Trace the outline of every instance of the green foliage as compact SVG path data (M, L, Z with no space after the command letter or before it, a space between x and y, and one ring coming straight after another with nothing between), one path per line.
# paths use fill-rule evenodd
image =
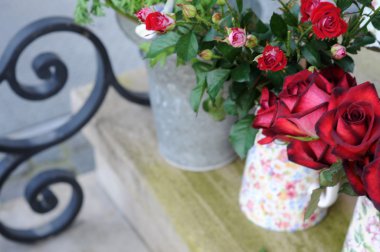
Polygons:
M170 48L172 47L174 48L177 44L180 39L180 35L174 32L169 32L153 40L153 41L146 56L148 58L153 58L164 52Z
M220 93L216 98L214 102L210 99L205 100L203 103L203 107L204 111L210 114L215 121L221 121L225 119L226 113L223 106L224 102L224 99Z
M258 131L259 130L252 128L252 124L254 117L253 115L249 115L238 121L234 124L231 130L230 135L230 141L235 151L242 159L246 157L248 150L253 146L255 137Z
M176 45L176 50L177 56L185 62L186 62L196 57L198 50L199 47L197 39L194 32L190 32L184 35L179 39L177 44ZM174 33L172 34L177 34L175 33Z
M380 30L380 12L376 12L378 13L375 13L373 18L372 21L373 26L378 30Z
M320 173L319 177L320 185L324 187L329 187L337 185L345 175L343 168L342 162L341 161L337 161L339 162L334 163L330 168L322 170Z
M337 6L343 11L350 7L352 4L352 0L337 0Z
M281 39L285 39L287 37L287 33L288 29L287 30L287 25L281 15L274 13L271 18L270 22L270 26L272 31L274 35Z
M307 207L305 212L304 219L305 220L309 219L318 207L318 205L322 192L323 194L324 188L319 188L314 190L313 190L310 201Z
M349 56L346 56L346 57L340 60L335 60L335 64L336 64L341 67L344 71L353 73L352 72L354 71L354 63L353 59Z
M206 76L208 89L207 91L209 95L212 100L215 100L217 96L222 89L226 80L227 80L230 74L230 70L226 69L216 69L207 73L207 78Z
M246 82L250 81L250 75L251 71L250 66L248 63L243 63L239 65L232 70L231 75L232 80L238 82Z
M92 16L104 16L104 8L107 7L113 8L118 13L126 16L136 21L137 21L136 17L134 16L136 12L146 6L151 6L160 3L165 2L161 0L77 0L76 8L74 14L75 21L80 24L86 24L92 22Z

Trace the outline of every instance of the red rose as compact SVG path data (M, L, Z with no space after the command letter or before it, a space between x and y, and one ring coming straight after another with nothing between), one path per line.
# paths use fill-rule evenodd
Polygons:
M287 135L298 135L305 136L299 130L292 122L285 120L279 120L278 115L284 115L288 113L285 106L280 102L278 100L274 93L270 92L266 87L262 91L262 95L260 101L260 108L257 112L257 114L253 122L253 127L263 129L263 133L266 137L259 141L260 144L264 144L272 142L275 138L280 139L286 141L288 140ZM281 130L275 131L271 130L275 125Z
M283 51L278 47L274 47L270 45L267 45L264 49L263 53L258 59L258 68L263 71L271 71L276 72L281 70L285 68L287 64L287 59Z
M147 16L145 21L146 27L147 30L151 30L163 33L169 30L174 27L175 21L170 17L166 15L159 12L153 12Z
M364 168L368 163L368 159L364 160L362 160L352 161L344 160L343 165L346 175L346 176L354 191L359 195L366 195L366 191L363 184L362 177Z
M351 74L346 72L338 66L334 65L320 71L320 74L328 80L329 82L334 83L334 87L341 87L347 89L349 88L357 85L356 79ZM331 90L330 94L333 91Z
M328 2L323 2L318 5L312 12L311 17L311 21L313 26L313 30L317 37L321 39L330 38L335 38L345 33L347 30L348 25L341 17L341 10L333 4Z
M375 207L380 211L380 147L380 142L378 141L376 150L374 154L369 153L366 157L361 160L355 161L344 161L344 167L347 178L355 192L359 195L367 195L372 202L373 202Z
M331 90L334 88L335 84L329 82L317 72L313 73L307 70L304 70L296 74L285 78L283 89L279 95L279 100L287 107L282 111L287 111L283 115L279 115L277 122L273 127L273 130L278 131L283 130L284 125L283 121L285 120L294 124L302 134L292 136L308 136L317 137L315 129L315 125L322 115L327 111L328 103L330 99Z
M337 161L337 157L332 154L332 148L321 140L310 141L306 141L292 140L290 144L289 144L287 148L288 156L289 160L303 166L317 170L329 167Z
M375 88L373 84L367 82L349 89L337 88L334 91L329 104L328 112L323 115L316 125L317 135L324 141L333 147L333 153L344 159L353 160L360 160L367 152L380 136L380 102Z
M147 7L145 8L144 8L138 11L135 15L142 23L145 23L145 21L148 15L154 12L151 8Z
M314 9L320 4L321 0L301 0L301 2L300 11L302 16L301 18L301 22L305 22L309 21L310 17L311 14Z

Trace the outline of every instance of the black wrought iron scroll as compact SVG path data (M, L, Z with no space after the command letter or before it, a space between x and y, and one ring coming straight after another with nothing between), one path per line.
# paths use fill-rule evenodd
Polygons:
M0 152L5 153L5 157L0 162L0 191L12 172L16 170L19 165L38 153L62 142L70 138L89 122L101 105L111 84L122 96L131 101L143 105L149 105L149 100L146 93L134 93L124 88L117 81L113 73L110 61L105 48L99 39L89 30L73 23L72 19L63 17L51 17L39 20L30 24L20 31L10 42L0 60L0 84L7 81L13 91L19 96L27 100L37 101L50 98L61 91L67 82L68 71L64 62L54 53L42 53L35 57L32 64L32 68L38 77L43 83L39 85L31 86L19 82L16 76L16 65L21 54L33 41L47 34L55 32L71 32L81 35L92 43L96 50L97 66L97 73L94 88L82 108L65 123L49 132L24 139L14 139L6 137L0 137ZM59 233L67 228L75 219L81 208L84 196L81 187L72 173L61 169L57 168L40 173L29 181L25 189L25 198L33 211L43 214L52 211L58 204L58 198L49 187L57 183L65 183L72 188L71 200L61 214L50 222L38 227L23 230L8 227L0 220L0 234L9 239L21 242L34 242Z

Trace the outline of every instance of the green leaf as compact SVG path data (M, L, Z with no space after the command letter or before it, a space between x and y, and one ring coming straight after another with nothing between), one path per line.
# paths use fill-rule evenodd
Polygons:
M216 37L222 38L223 36L223 35L219 33L213 28L211 28L204 37L203 40L205 42L209 42L214 41Z
M343 11L350 7L352 4L352 0L337 0L337 7L338 7Z
M287 25L281 16L281 15L274 13L271 18L270 22L270 26L272 31L274 35L281 39L286 39L288 28L287 30Z
M345 173L344 172L343 168L342 161L339 161L330 166L330 168L322 170L320 173L319 177L320 185L325 187L334 186L338 184Z
M152 43L146 56L148 58L153 58L157 56L163 52L171 47L174 47L177 43L181 36L174 32L169 32L154 39Z
M186 62L196 57L197 55L198 49L199 47L197 39L194 33L195 32L188 32L190 33L184 35L179 39L177 44L176 47L177 56Z
M241 13L243 9L243 0L236 0L236 3L238 7L239 12Z
M358 196L357 194L353 189L350 183L348 182L343 183L340 187L339 193L340 191L340 193L344 193L351 196Z
M228 78L230 73L230 70L226 69L216 69L207 73L207 85L208 89L207 91L211 99L214 100L217 96L221 90L225 82Z
M231 99L227 99L224 103L224 109L227 114L232 115L236 115L234 116L238 115L237 112L236 103Z
M253 115L249 115L238 121L232 126L229 139L235 151L242 159L245 158L250 148L253 146L256 134L257 134L258 130L252 127L252 124L254 117Z
M253 9L247 9L242 15L241 23L241 27L245 27L246 31L249 33L256 32L257 30L257 24L259 21L258 17L257 16L252 10Z
M378 12L373 18L372 23L374 27L378 30L380 30L380 12Z
M340 60L335 60L335 63L339 66L345 71L347 72L351 72L351 74L354 70L354 63L353 59L349 56L347 56Z
M363 34L357 37L353 42L347 49L347 52L355 54L363 47L376 42L376 38L370 33L366 33L368 34Z
M190 103L195 113L199 111L199 107L203 96L207 85L206 82L205 77L203 81L203 82L198 83L196 87L192 89L190 96Z
M314 190L313 191L311 197L311 198L305 212L304 219L305 220L309 219L318 207L318 205L321 195L324 190L323 188L319 188Z
M225 43L218 43L218 44L216 47L221 54L223 55L225 59L231 62L233 62L238 55L240 54L241 50L241 48L235 48Z
M286 24L290 26L297 27L298 25L298 20L297 15L296 17L293 13L289 12L285 12L284 15L284 20Z
M247 63L244 63L240 64L235 68L232 70L231 75L232 80L236 81L237 82L248 82L250 79L250 65Z
M321 62L320 55L317 50L310 45L308 44L306 44L302 49L302 54L310 64L314 66L319 67Z

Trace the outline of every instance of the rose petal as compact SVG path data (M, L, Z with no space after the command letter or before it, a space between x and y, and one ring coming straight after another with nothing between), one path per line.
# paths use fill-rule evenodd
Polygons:
M287 151L289 160L298 164L301 165L305 166L309 168L319 170L327 167L327 165L322 163L318 162L318 159L314 151L311 147L309 142L305 142L296 140L293 140L288 146ZM323 153L323 145L321 150L320 147L321 147L319 143L318 142L316 146L314 143L314 147L315 147L317 152L322 153Z
M364 185L361 179L362 172L357 170L356 163L357 165L356 161L350 161L352 162L346 161L343 164L344 169L348 179L354 190L358 195L365 195L366 193L366 189L365 191Z
M297 125L297 126L300 130L300 131L304 132L304 135L317 137L316 129L316 125L317 123L325 113L326 113L328 104L324 103L325 104L320 104L319 106L315 107L310 110L303 113L294 114L289 116L288 119L290 121Z
M336 143L332 140L331 133L334 128L336 110L332 110L324 114L316 124L316 134L324 141L328 144L333 146Z
M376 208L380 211L380 159L377 159L371 163L364 168L363 174L362 179L363 177L364 186L367 193L367 194L374 204Z

